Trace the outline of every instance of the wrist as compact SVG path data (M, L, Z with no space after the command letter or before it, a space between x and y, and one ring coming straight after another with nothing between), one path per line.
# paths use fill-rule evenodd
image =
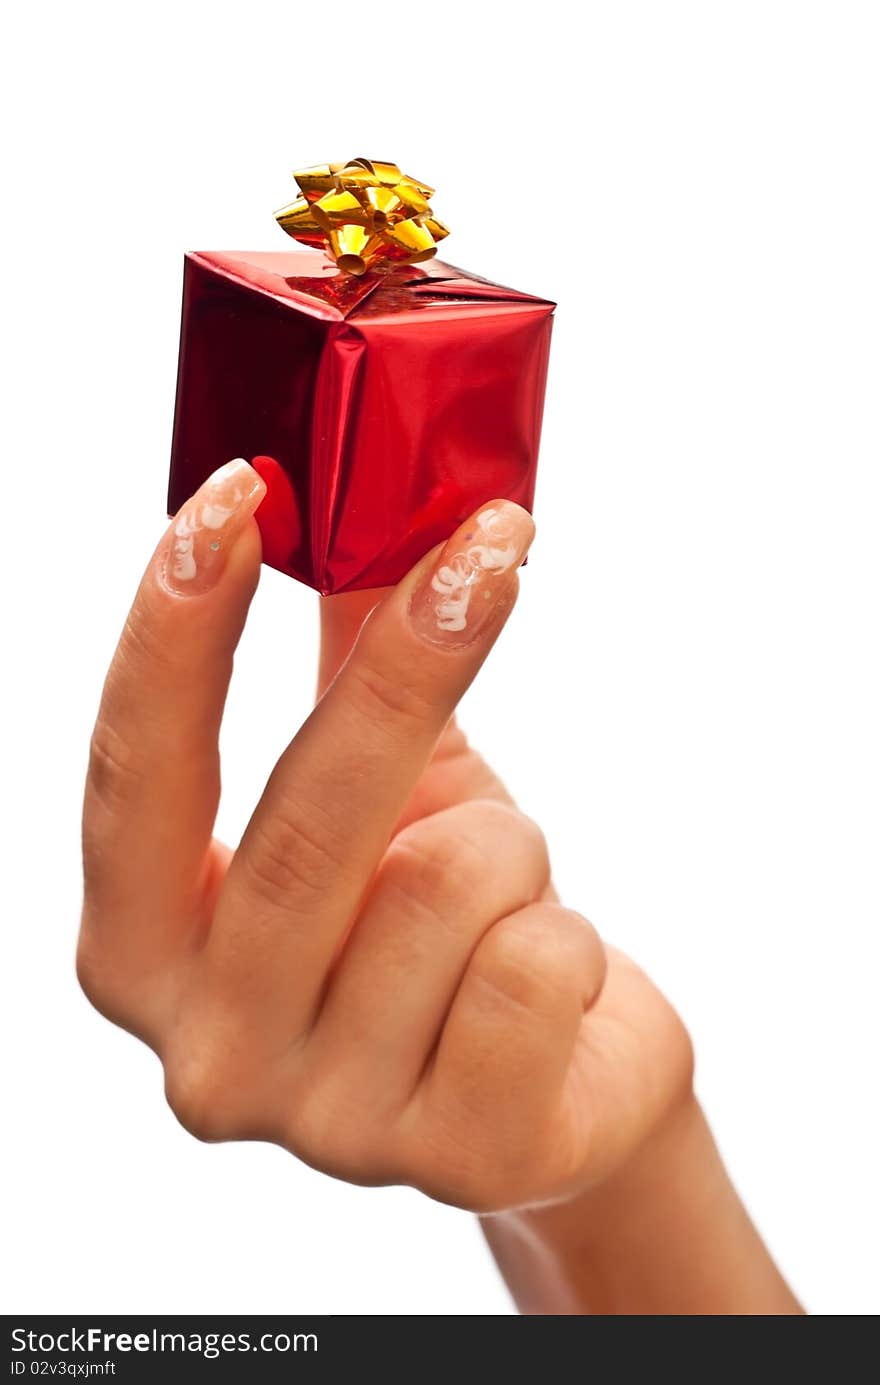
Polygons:
M511 1210L501 1215L513 1220L556 1251L593 1249L606 1219L617 1221L618 1214L624 1207L643 1216L654 1206L659 1196L681 1178L686 1168L691 1184L699 1167L698 1185L703 1192L715 1165L707 1156L706 1138L712 1139L693 1091L683 1095L624 1161L572 1196L544 1204Z
M528 1313L627 1315L791 1314L801 1311L762 1244L731 1183L696 1098L691 1094L676 1106L626 1163L598 1184L565 1202L508 1213L482 1221L485 1233L521 1310Z
M584 1285L585 1273L599 1273L606 1260L605 1241L611 1237L627 1234L617 1211L625 1208L626 1224L646 1216L645 1202L651 1204L650 1183L672 1165L683 1165L700 1113L693 1093L690 1089L627 1159L589 1187L569 1197L538 1206L518 1208L481 1218L481 1227L521 1312L540 1314L599 1314L616 1311L601 1305L606 1296L597 1287Z

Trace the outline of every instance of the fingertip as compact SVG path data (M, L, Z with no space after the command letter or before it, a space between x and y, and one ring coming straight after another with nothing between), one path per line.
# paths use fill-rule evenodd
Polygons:
M171 523L159 550L159 564L157 569L166 588L177 595L184 597L202 596L219 583L245 531L257 528L252 518L266 493L266 481L243 459L237 457L214 472L182 507Z
M263 554L261 534L255 518L251 518L236 535L228 551L226 567L219 581L238 586L248 584L255 588L259 579Z
M489 501L483 509L493 508L509 515L511 521L521 527L522 532L529 535L528 546L530 547L536 533L536 525L533 515L529 510L512 500L501 497Z
M421 640L450 649L461 649L498 628L515 604L518 588L517 570L525 558L536 532L531 515L513 501L497 500L480 507L427 562L417 578L409 604L409 622Z

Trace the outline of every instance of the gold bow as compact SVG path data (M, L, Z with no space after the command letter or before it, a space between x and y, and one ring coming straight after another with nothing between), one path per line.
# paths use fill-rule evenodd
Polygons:
M393 163L357 158L346 164L326 164L293 173L302 195L274 215L287 234L308 245L327 248L341 271L359 276L369 270L385 272L401 264L411 264L431 258L436 252L436 244L450 232L435 218L428 200L435 190L404 173Z

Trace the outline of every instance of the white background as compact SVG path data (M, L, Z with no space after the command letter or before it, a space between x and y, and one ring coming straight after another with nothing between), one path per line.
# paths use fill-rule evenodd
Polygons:
M162 529L184 248L285 248L271 211L291 196L293 166L363 153L393 159L439 188L434 207L454 229L449 260L559 301L537 507L539 534L516 617L467 702L464 722L548 833L564 894L665 985L696 1037L700 1090L735 1179L784 1270L813 1312L848 1314L879 1311L877 1167L878 821L880 675L877 656L880 279L878 7L841 1L375 6L211 2L148 8L92 3L19 5L3 62L6 212L2 315L9 338L3 423L4 745L3 1005L9 1078L5 1142L7 1311L327 1311L341 1313L507 1314L511 1307L470 1219L404 1190L355 1190L318 1176L273 1147L198 1145L165 1109L156 1058L91 1012L75 986L72 962L79 901L78 816L87 740L105 667L142 565ZM241 652L227 721L221 834L236 838L273 760L309 706L317 608L311 592L267 570Z

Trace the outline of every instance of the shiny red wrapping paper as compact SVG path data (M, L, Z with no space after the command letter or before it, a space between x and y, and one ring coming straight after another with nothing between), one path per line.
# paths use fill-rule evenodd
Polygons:
M216 467L238 455L254 463L269 487L258 513L265 562L327 594L391 584L480 504L501 496L532 508L552 320L553 303L502 287L435 260L380 275L347 276L320 250L302 249L279 253L193 253L186 256L178 384L168 502L173 513Z

